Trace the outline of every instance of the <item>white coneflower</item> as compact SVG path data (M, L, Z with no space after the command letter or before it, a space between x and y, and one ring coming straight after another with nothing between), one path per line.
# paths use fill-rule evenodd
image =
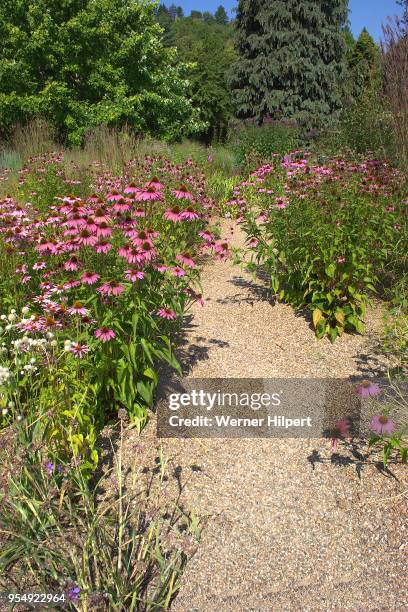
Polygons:
M28 314L29 312L29 308L28 306L24 306L22 309L22 311L21 311L23 315Z
M64 345L64 350L68 352L70 351L72 346L72 342L69 340L65 340Z

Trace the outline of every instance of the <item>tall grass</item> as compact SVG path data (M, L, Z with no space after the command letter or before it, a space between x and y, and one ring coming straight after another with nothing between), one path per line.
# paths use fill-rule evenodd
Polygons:
M385 96L393 117L393 124L396 143L400 162L406 169L408 165L408 36L403 25L397 17L396 19L383 27L383 35L384 39L382 49L383 76Z
M36 119L23 126L20 125L16 127L12 135L11 142L11 149L19 155L23 159L41 154L58 148L60 146L56 142L56 137L55 133L49 125L43 119Z

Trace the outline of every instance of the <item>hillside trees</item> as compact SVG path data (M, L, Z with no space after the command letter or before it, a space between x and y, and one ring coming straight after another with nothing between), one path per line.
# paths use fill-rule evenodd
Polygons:
M160 28L155 19L154 6L146 0L65 0L59 3L52 0L3 0L0 9L0 125L3 136L18 122L23 122L38 114L45 117L70 144L79 144L87 128L103 123L111 126L128 124L140 133L151 133L169 140L201 128L189 99L190 95L185 66L176 62L175 51L164 48L160 34Z
M233 46L232 29L228 26L222 26L213 21L189 17L177 21L174 25L174 39L180 59L190 65L190 72L189 77L192 87L192 103L199 111L201 120L207 122L207 128L201 132L201 138L207 142L213 139L221 139L225 136L228 124L233 112L232 103L227 81L227 73L236 56Z

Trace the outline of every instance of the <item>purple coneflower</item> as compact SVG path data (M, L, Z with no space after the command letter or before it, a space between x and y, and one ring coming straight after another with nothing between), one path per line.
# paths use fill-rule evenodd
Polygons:
M140 270L135 268L133 270L132 268L125 271L125 279L134 283L135 282L144 278L144 274L145 273Z
M172 310L167 308L162 308L157 311L157 314L162 318L170 320L176 319L177 317L176 313Z
M95 331L95 337L102 341L102 342L106 342L112 339L116 336L115 332L111 329L106 327L101 327Z
M109 252L112 248L112 244L105 240L100 239L94 246L96 253L101 253L105 254Z
M365 380L357 387L357 392L361 397L365 398L378 395L381 391L381 390L378 384Z
M117 296L121 294L125 289L123 285L122 285L116 281L113 280L106 283L105 283L96 290L101 293L106 295Z
M172 275L178 277L182 277L186 275L186 271L180 267L178 266L176 266L170 269Z
M180 217L183 220L194 220L199 218L199 214L198 214L191 205L181 212Z
M87 345L78 343L73 343L70 349L70 350L74 355L76 358L80 359L86 355L89 351L89 347Z
M172 190L172 192L176 199L181 199L185 198L191 200L195 199L194 198L193 194L191 194L188 190L187 186L183 184L178 189Z
M96 283L99 279L100 277L97 273L86 271L81 277L81 282L85 284L92 285Z
M135 199L138 201L157 201L162 199L162 195L159 189L155 185L151 185L140 190Z
M373 431L380 435L391 434L395 430L396 426L394 421L388 417L384 415L376 415L372 418L370 427L372 431Z
M68 308L68 313L71 314L76 314L84 316L87 316L88 312L88 310L84 307L80 301L75 301L72 307Z
M176 256L176 260L180 261L180 262L189 267L193 268L197 267L194 261L188 253L183 253L185 254L180 254Z
M166 210L164 214L164 218L173 222L179 222L182 220L180 207L177 206L172 207L174 208L168 209Z

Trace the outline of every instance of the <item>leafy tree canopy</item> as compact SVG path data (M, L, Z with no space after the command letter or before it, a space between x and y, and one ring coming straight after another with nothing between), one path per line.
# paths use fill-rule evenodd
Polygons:
M126 123L141 133L153 133L168 140L201 129L189 99L189 85L186 79L186 67L177 64L174 50L166 49L161 41L160 28L155 19L154 6L149 0L9 0L2 0L0 7L0 125L4 134L16 123L37 115L46 117L70 144L80 143L87 128L98 124L119 125Z

